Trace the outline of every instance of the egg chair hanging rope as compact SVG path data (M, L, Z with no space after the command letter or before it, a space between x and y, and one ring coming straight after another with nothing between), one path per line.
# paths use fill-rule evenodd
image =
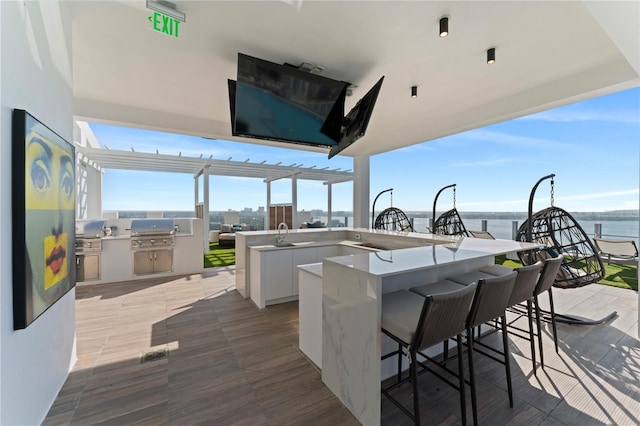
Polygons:
M432 217L433 219L432 233L442 235L456 235L469 236L469 235L459 214L456 208L456 184L451 184L440 189L436 195L433 205ZM453 188L453 208L443 213L436 219L436 206L439 195L447 188Z
M553 285L559 288L575 288L598 282L604 277L604 266L592 242L579 224L569 213L562 209L554 206L554 173L540 179L534 187L530 195L528 217L527 221L520 226L515 240L544 244L546 248L536 252L531 251L517 253L524 264L531 264L549 257L555 257L561 253L564 257L563 262ZM533 200L537 186L545 179L551 179L550 192L550 202L551 206L533 214L532 209ZM558 321L574 324L599 324L607 321L617 314L614 312L600 320L593 320L567 315L555 314Z
M402 210L393 207L392 196L393 187L389 189L384 190L379 193L374 200L372 210L372 225L374 229L378 229L408 232L414 232L413 225L410 220ZM391 207L384 210L374 219L375 211L375 205L378 198L385 192L391 192Z

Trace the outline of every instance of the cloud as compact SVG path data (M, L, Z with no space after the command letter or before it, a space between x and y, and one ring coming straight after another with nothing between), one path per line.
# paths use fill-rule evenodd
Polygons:
M433 142L426 142L422 143L408 146L394 151L396 153L422 152L433 151L434 149Z
M632 124L639 124L640 120L637 111L627 111L623 110L615 111L575 110L576 111L566 110L550 110L519 118L517 120L534 121L561 122L561 123L578 122L593 121Z
M605 192L591 193L567 196L556 196L554 200L556 205L559 206L564 202L587 201L585 200L603 199L624 196L640 195L640 188L633 189ZM528 199L520 199L518 200L484 201L460 202L457 203L459 207L469 208L482 206L487 207L498 207L516 205L522 206L528 203ZM607 206L606 210L631 209L638 209L638 202L636 198L636 202L630 201L622 200L617 207L613 207ZM588 211L596 211L601 208L582 208L579 210Z
M483 129L476 129L464 133L458 136L469 140L476 141L486 142L509 146L520 148L551 149L557 150L562 147L571 148L575 146L557 140L515 135L511 134L491 131Z
M523 199L521 200L515 200L493 201L488 201L466 202L457 202L457 206L466 208L470 207L487 206L491 206L495 207L498 206L525 205L529 200Z
M505 158L496 158L494 159L481 160L473 161L464 161L452 163L449 165L452 167L490 167L498 165L503 165L509 163L514 163L519 161L515 159Z
M623 190L606 192L594 193L582 194L578 195L566 196L555 197L555 200L566 200L568 201L597 199L613 197L620 196L632 195L636 195L640 194L640 188L634 188L636 189Z

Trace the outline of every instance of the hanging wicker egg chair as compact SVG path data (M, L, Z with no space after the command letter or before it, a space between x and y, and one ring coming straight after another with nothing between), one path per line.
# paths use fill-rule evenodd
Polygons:
M408 232L414 232L411 222L404 212L398 208L390 207L381 212L376 218L374 224L374 229L378 229Z
M543 244L548 248L537 253L534 261L563 254L565 258L555 281L554 286L562 288L574 288L598 282L604 278L604 265L592 242L580 225L569 213L560 208L552 206L537 212L520 226L516 240L521 241L527 241L527 230L531 221L531 242ZM519 257L525 264L530 262L528 254L519 253Z
M433 225L431 231L433 234L444 235L459 235L468 237L469 235L459 214L456 208L456 184L451 184L440 189L436 195L433 204ZM437 218L435 218L437 200L440 194L447 188L453 188L453 208L443 213Z
M456 208L450 210L441 214L435 221L433 227L433 233L441 235L456 235L469 236L469 235L459 214Z

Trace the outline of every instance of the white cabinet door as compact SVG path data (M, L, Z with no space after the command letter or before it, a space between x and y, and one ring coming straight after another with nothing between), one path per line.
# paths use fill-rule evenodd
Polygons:
M133 275L141 275L152 274L154 271L154 263L153 256L154 252L146 250L142 250L133 252Z
M317 247L309 247L307 248L298 248L291 250L292 254L292 295L299 295L299 273L297 267L299 265L313 263L317 262Z
M338 255L354 255L361 254L370 253L373 251L365 249L356 247L348 246L341 246L340 249L340 254Z
M293 267L292 260L292 250L274 250L262 253L262 259L265 263L264 267L265 273L262 283L265 290L265 301L292 296L292 271Z
M173 272L173 249L163 249L154 251L154 273L160 273Z
M336 245L328 245L326 246L321 246L317 247L317 262L322 262L322 260L328 257L340 256L339 249L340 246Z

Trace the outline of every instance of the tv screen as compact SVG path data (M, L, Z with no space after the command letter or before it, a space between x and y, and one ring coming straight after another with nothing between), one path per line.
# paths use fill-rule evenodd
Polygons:
M351 110L344 119L344 125L341 138L339 144L331 148L328 157L329 159L348 147L363 136L364 136L375 104L384 79L383 75L379 80L355 106Z
M239 53L237 80L235 84L235 113L231 107L232 123L232 135L289 142L315 146L332 147L340 142L347 83L323 77L303 71L291 66L281 65ZM232 96L232 80L229 81L230 103Z
M235 135L234 129L235 117L235 112L236 90L236 81L234 80L228 79L229 102L230 111L230 115L232 135Z

